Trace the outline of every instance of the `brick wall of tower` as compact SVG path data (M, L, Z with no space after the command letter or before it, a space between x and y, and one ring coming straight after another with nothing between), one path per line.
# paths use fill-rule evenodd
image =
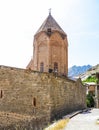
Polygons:
M50 38L50 50L49 55L50 55L49 60L50 62L49 63L51 66L53 70L54 68L54 63L57 62L58 64L58 73L61 75L65 73L68 74L68 51L67 53L68 49L68 44L66 36L64 40L58 32L55 32Z
M48 44L49 46L48 42L49 44L49 40L46 34L43 32L44 33L40 33L38 36L34 37L34 44L33 42L34 47L33 50L34 48L33 54L34 68L34 70L39 71L40 71L40 63L43 62L44 64L44 72L48 72L48 66L49 62L48 57L49 52L48 48L49 50Z
M67 75L68 73L68 46L67 37L64 38L64 40L58 32L51 33L53 34L49 37L46 33L42 32L41 33L34 37L34 44L33 42L34 46L33 57L34 64L33 67L34 65L34 70L40 71L40 63L43 62L44 64L44 72L48 72L50 68L51 69L54 71L54 63L56 62L58 65L58 72L60 75L65 74Z

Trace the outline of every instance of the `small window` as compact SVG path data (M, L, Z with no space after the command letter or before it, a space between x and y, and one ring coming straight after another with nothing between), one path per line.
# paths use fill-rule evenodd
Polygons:
M0 94L0 98L4 97L3 96L3 91L1 89Z
M48 28L47 30L50 34L51 32L51 28Z
M54 64L54 72L56 72L57 74L58 70L58 63L56 61Z
M40 72L44 72L44 63L42 61L40 64Z
M36 98L33 98L33 106L36 107Z
M51 33L51 28L48 28L47 31L47 33L50 37Z

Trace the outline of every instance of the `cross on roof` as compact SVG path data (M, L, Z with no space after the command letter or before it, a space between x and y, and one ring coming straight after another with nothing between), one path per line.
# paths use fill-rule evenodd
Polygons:
M49 10L49 15L51 15L51 7Z

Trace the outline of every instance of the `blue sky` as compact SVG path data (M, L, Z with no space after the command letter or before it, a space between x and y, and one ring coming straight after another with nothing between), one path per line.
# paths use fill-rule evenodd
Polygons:
M98 59L99 53L99 0L40 0L4 0L0 1L0 65L15 66L13 67L25 68L30 60L32 55L33 55L33 37L36 32L48 15L48 9L52 7L52 15L65 32L67 33L69 46L68 48L69 50L69 57L68 55L69 63L69 68L73 65L86 65L88 64L95 65L99 63L99 57Z

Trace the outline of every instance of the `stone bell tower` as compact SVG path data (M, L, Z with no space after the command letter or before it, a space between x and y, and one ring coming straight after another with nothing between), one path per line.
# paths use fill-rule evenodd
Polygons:
M30 62L27 67L29 69L30 69L42 72L56 72L60 75L64 74L67 75L68 73L68 42L66 33L65 33L52 16L50 11L49 14L45 21L44 22L41 26L36 33L34 37L33 48L34 46L33 55L33 60L32 58Z

